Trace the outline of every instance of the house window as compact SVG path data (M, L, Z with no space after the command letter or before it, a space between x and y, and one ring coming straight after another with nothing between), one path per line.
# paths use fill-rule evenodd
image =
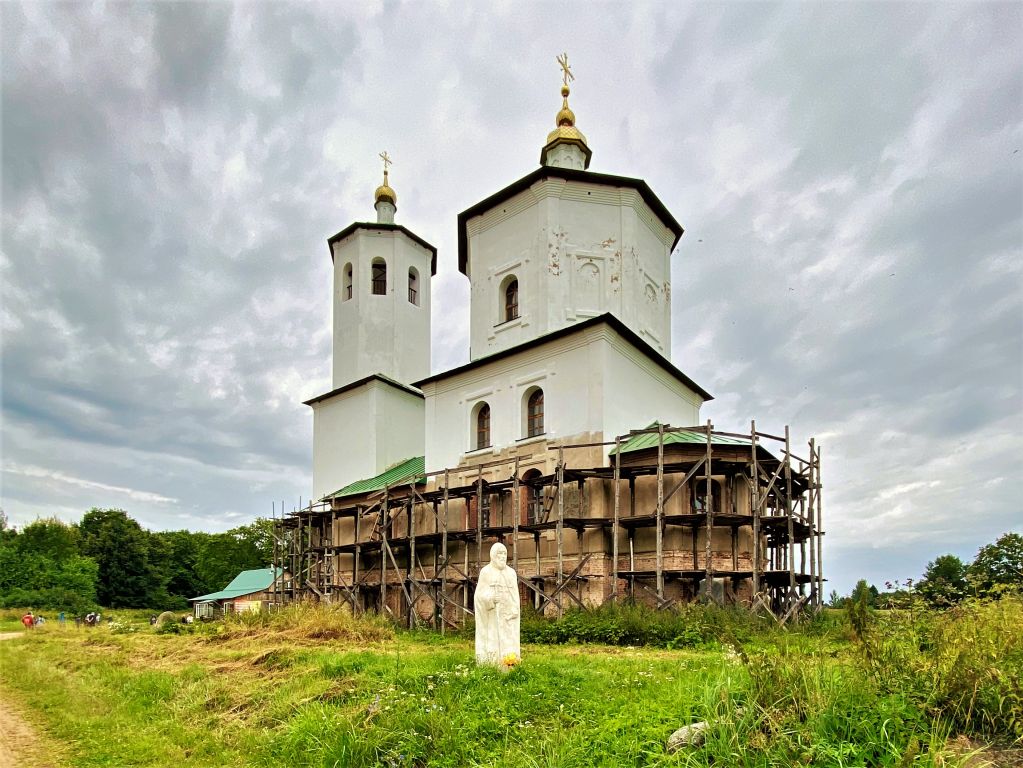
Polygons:
M377 295L386 295L386 271L387 273L386 263L381 259L374 259L372 263L372 294Z
M491 419L490 406L484 402L477 410L476 419L476 429L475 450L491 447L491 438L490 423Z
M532 437L544 434L544 395L542 389L536 389L529 396L527 402L527 437Z
M410 268L408 275L408 302L417 306L419 305L419 284L418 273L414 268Z
M351 263L347 263L344 268L343 273L342 301L346 301L351 299L353 295L353 268Z
M507 284L504 293L505 306L504 313L504 322L513 320L519 317L518 292L518 286L517 279L512 278Z

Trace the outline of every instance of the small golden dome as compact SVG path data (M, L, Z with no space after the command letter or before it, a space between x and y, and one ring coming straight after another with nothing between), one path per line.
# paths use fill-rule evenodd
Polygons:
M397 197L395 191L388 185L388 171L384 170L384 180L382 185L376 188L374 195L375 199L375 204L385 200L396 206Z
M570 92L568 81L575 78L571 73L566 53L556 58L563 71L564 80L560 91L563 98L562 108L558 111L555 121L556 128L548 134L546 144L541 151L540 164L546 165L549 151L561 144L572 144L578 146L583 154L583 169L588 168L592 153L587 144L585 136L578 129L575 124L576 118L568 103Z
M575 116L568 103L569 87L563 84L561 91L563 98L562 108L556 115L556 129L549 133L547 139L547 146L559 139L568 140L586 145L585 136L575 126Z

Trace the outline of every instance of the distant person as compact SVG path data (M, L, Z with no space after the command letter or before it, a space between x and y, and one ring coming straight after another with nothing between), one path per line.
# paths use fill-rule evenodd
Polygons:
M64 612L63 611L59 613L58 618L58 622L62 627L65 625L66 621L66 616Z
M76 628L80 628L83 620L81 616L75 615L74 620Z
M34 617L31 610L21 617L21 622L25 627L27 629L34 629Z
M36 626L44 624L46 621L45 617L39 615L34 618L34 623Z

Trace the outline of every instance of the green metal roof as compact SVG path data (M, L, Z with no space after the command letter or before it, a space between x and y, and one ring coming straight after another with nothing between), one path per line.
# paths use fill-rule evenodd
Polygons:
M223 590L189 599L193 602L200 601L213 601L238 597L253 593L267 590L273 583L276 576L280 573L280 569L268 568L241 571Z
M664 446L675 444L698 445L706 445L707 439L706 433L686 430L674 430L670 431L666 428L663 437ZM623 454L641 450L656 449L658 445L659 437L657 432L649 432L641 434L634 435L620 445ZM714 434L710 437L712 445L750 446L750 440ZM646 429L655 429L659 424L655 422ZM609 455L614 455L616 449L612 448Z
M396 464L375 477L356 481L324 497L326 499L343 497L363 494L399 484L406 484L413 481L417 484L425 483L425 457L420 456L407 459Z

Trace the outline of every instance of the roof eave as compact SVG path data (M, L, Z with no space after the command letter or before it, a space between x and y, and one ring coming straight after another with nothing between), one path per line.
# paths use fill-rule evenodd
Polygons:
M437 271L437 248L413 232L402 225L375 222L355 222L328 239L328 248L331 259L334 260L333 244L349 236L357 230L382 231L400 232L431 252L431 275L435 276Z
M424 385L456 375L476 367L500 360L528 349L548 343L584 330L602 323L606 324L676 379L682 383L706 402L715 399L712 395L701 387L618 318L609 312L565 327L523 343L475 360L444 372L437 373L412 384L421 389Z
M667 209L645 181L638 179L553 166L542 166L532 172L458 214L458 266L461 273L468 275L468 238L465 226L469 220L495 207L503 201L525 190L539 179L550 177L616 187L628 187L636 190L659 219L675 235L669 250L673 251L684 232L683 228Z

